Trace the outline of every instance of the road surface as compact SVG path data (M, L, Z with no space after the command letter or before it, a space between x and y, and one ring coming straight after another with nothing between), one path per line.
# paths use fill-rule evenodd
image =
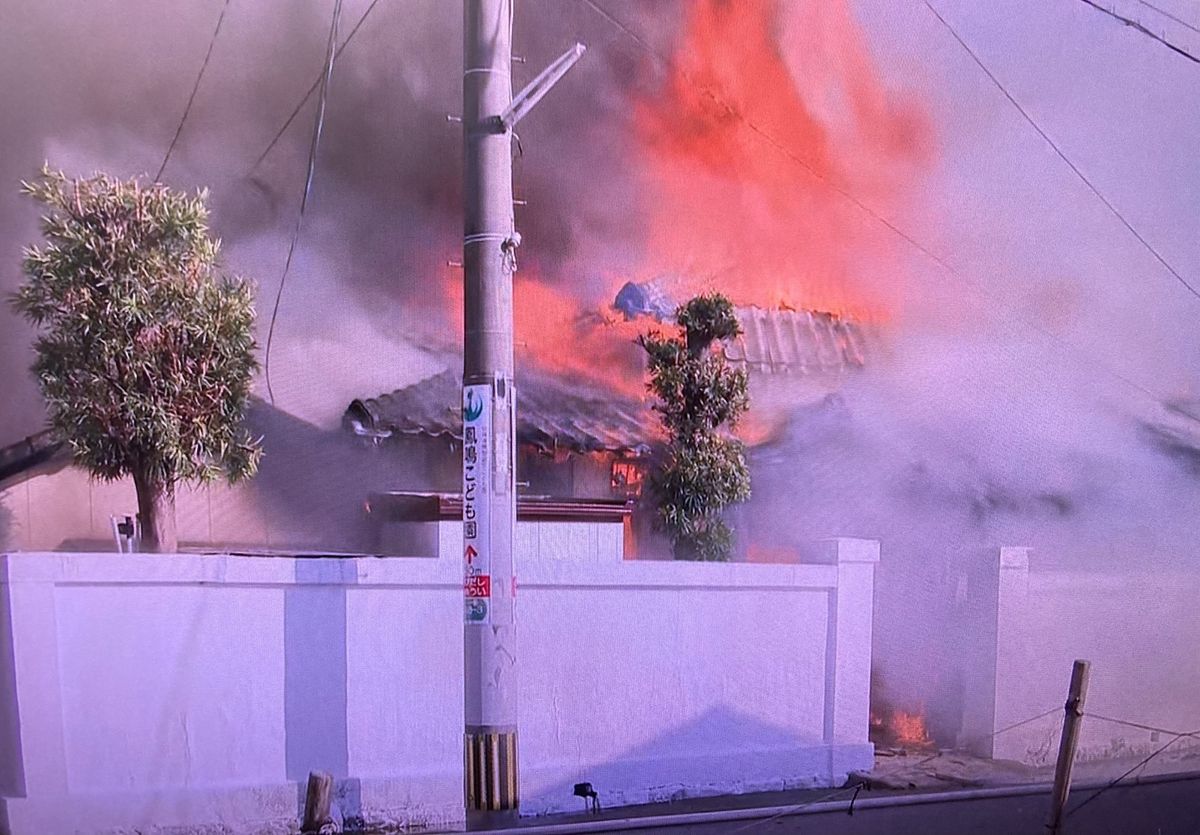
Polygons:
M950 794L879 797L863 791L856 801L853 815L846 814L844 802L836 809L748 820L744 812L715 814L742 814L741 819L705 820L706 814L604 821L596 820L574 824L524 827L519 830L528 835L641 831L649 835L840 835L894 835L1044 835L1049 799L1048 786L1014 796L972 796L980 793L965 791L955 798ZM1200 831L1200 773L1151 779L1142 783L1116 786L1089 802L1096 789L1080 787L1072 791L1068 807L1065 835L1197 835Z

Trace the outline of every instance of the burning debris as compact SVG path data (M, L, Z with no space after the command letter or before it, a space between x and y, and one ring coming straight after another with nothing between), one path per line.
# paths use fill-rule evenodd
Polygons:
M898 749L902 752L921 751L933 751L937 746L929 732L923 710L908 711L883 705L871 710L869 739L878 747L885 749Z

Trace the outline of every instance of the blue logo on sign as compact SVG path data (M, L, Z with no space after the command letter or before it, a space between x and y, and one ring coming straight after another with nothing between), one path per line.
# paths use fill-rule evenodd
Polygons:
M473 390L469 389L464 392L464 417L467 422L473 422L479 419L482 414L484 405L482 398Z
M486 620L488 607L486 600L478 599L468 599L465 601L466 607L466 622L481 622Z

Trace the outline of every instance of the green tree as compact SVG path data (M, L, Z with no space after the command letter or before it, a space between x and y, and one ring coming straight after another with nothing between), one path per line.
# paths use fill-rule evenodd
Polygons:
M639 339L649 358L649 389L657 398L656 409L668 438L663 463L652 476L652 487L658 499L658 522L671 538L676 559L728 560L732 549L732 531L721 515L727 506L750 498L750 478L741 443L728 433L749 406L746 373L729 367L722 353L713 349L713 343L737 336L741 331L731 302L717 293L695 297L675 312L680 332L670 336L655 331Z
M84 180L44 167L35 180L22 183L22 192L45 205L41 243L24 250L23 269L27 279L10 301L38 329L33 370L45 399L51 427L71 446L76 463L104 481L130 476L136 488L143 548L170 552L177 548L173 502L178 483L226 479L232 483L254 474L262 449L242 425L255 370L254 293L250 282L216 272L220 243L208 233L207 191L190 195L156 184L123 181L100 173Z

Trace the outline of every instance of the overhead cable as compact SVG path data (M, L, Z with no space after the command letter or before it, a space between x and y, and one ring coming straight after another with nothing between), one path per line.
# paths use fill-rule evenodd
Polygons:
M1113 10L1100 5L1092 0L1080 0L1085 4L1113 18L1160 43L1191 62L1200 64L1200 58L1164 38L1137 21L1122 15Z
M1137 0L1140 4L1164 16L1194 32L1200 35L1200 28L1179 17L1164 9L1145 0Z
M160 181L183 130L214 49L222 24L231 0L225 0L222 6L205 55L189 96L177 128L154 178L156 182Z
M253 173L270 153L291 125L313 94L322 85L325 74L324 69L304 94L270 141L251 166L247 172L247 176ZM346 48L369 16L381 0L372 0L333 55L335 61Z
M274 332L281 299L300 233L313 182L316 160L323 128L329 84L336 55L334 49L343 0L335 0L331 24L325 54L324 69L321 78L318 104L308 156L306 176L300 205L287 253L283 270L272 309L264 358L264 371L269 399L273 406L275 400L270 377L270 363Z
M954 28L927 0L923 0L924 4L950 33L992 83L1087 188L1146 250L1167 270L1169 274L1193 296L1200 300L1200 291L1183 277L1139 231L1134 227L1116 207L1071 160L1054 140L1050 137L963 39Z

